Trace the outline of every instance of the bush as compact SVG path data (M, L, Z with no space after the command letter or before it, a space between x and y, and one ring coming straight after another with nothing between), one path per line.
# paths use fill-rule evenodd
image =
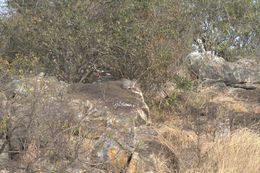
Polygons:
M107 73L111 73L114 79L123 78L138 79L144 89L148 90L156 87L168 79L167 69L169 64L178 64L178 60L190 52L194 39L201 39L206 50L213 51L227 59L231 60L239 54L248 54L253 52L256 48L259 31L257 13L259 9L259 3L246 0L225 2L222 0L212 1L144 0L101 1L97 0L60 0L32 1L8 0L8 5L13 11L12 15L0 19L0 36L4 43L1 47L3 56L10 62L14 60L17 54L26 57L33 55L39 58L39 62L47 74L56 76L60 79L69 82L92 82L92 76L96 73L99 77ZM240 11L246 11L242 15Z
M4 54L13 60L17 54L24 56L28 56L32 54L39 58L40 63L44 66L47 73L56 76L60 79L70 82L91 82L90 76L93 73L102 71L111 73L114 79L123 78L138 79L142 83L144 88L148 89L165 81L167 77L167 68L169 63L176 59L181 58L189 45L185 38L189 29L188 23L184 23L186 16L182 14L182 4L175 0L167 0L162 3L160 0L143 1L135 0L115 1L107 2L78 0L74 1L40 2L36 4L32 2L28 4L13 0L8 3L17 10L15 14L1 23L5 26L5 34L9 36L9 42L5 50Z

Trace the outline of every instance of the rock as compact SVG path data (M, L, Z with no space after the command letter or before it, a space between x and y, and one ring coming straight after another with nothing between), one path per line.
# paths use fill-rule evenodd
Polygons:
M258 108L260 104L260 66L259 61L248 59L241 59L235 62L228 62L222 58L211 54L207 52L202 53L194 52L187 56L181 68L190 70L189 74L187 72L185 77L189 78L188 74L196 75L202 81L198 87L196 92L190 91L186 91L186 96L187 102L193 104L197 99L204 100L202 105L195 105L203 108L199 112L199 114L212 117L218 121L217 123L221 124L229 118L230 124L233 128L232 124L238 115L238 113L240 118L243 114L244 119L247 119L247 116L252 117L256 120L258 116ZM240 120L242 126L247 126L253 123L247 123L243 124ZM170 74L173 76L176 74ZM215 113L211 113L215 110ZM223 125L219 125L220 128Z
M190 54L189 54L185 60L187 65L191 72L196 74L200 79L206 79L221 80L228 83L232 84L233 83L252 83L259 84L260 82L260 65L257 61L250 59L241 59L235 62L228 62L223 59L223 58L206 53L199 53L195 52Z
M43 76L37 76L13 81L6 85L7 90L3 93L5 97L1 98L2 107L7 115L9 121L7 136L10 155L10 160L17 163L13 170L23 167L31 171L38 171L42 170L62 172L106 172L127 172L131 173L146 172L157 172L155 162L150 159L153 155L163 157L168 159L167 164L172 172L178 172L178 160L173 152L165 144L155 140L158 134L146 124L150 124L150 118L149 109L144 100L141 90L132 81L126 81L131 83L130 87L125 87L125 80L101 82L90 84L73 84L69 85L63 82L57 81L55 78Z

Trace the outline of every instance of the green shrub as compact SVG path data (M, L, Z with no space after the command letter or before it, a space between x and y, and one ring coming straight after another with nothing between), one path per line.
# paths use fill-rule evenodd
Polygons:
M197 87L198 83L198 81L188 79L184 77L176 76L175 75L174 79L173 79L176 84L178 88L186 90L191 90Z
M17 55L28 57L35 56L47 74L56 76L60 79L69 82L91 82L91 75L96 72L103 71L111 73L114 79L123 78L138 79L144 89L148 90L156 87L168 79L167 69L169 64L177 63L179 59L187 55L191 50L193 40L199 38L203 39L205 48L213 51L231 61L237 54L246 54L253 52L259 33L259 24L257 16L259 9L259 3L248 0L235 1L227 0L207 1L201 0L197 1L189 0L182 1L176 0L124 0L120 1L80 0L58 0L34 1L8 0L9 7L16 11L10 17L0 18L0 37L5 43L0 53L11 62L15 60ZM27 71L28 66L23 66L23 71ZM241 11L246 11L242 15Z
M36 74L42 70L41 66L43 65L39 63L39 58L37 57L33 54L29 54L28 56L24 56L18 53L17 53L10 63L8 60L7 62L6 58L0 58L0 73L1 77L4 77L4 75L8 76L12 76L21 77L25 75Z
M162 100L161 101L158 106L159 110L165 110L163 111L168 110L170 110L171 111L174 107L178 105L179 103L176 93L175 93L171 94L171 95L167 97Z
M167 79L167 68L170 62L182 57L186 52L187 48L190 43L190 39L185 39L189 30L188 23L184 23L186 16L182 14L182 3L176 0L168 0L164 1L156 0L135 0L113 1L108 2L81 0L72 1L38 2L36 5L33 1L23 2L14 0L10 0L10 5L18 12L11 17L2 21L4 32L10 38L4 53L12 61L17 58L17 54L28 58L32 54L39 58L39 62L48 74L57 76L59 79L71 82L89 82L91 73L98 70L111 73L115 79L122 78L139 79L145 89L149 89L155 85L159 85ZM24 66L20 68L28 68Z

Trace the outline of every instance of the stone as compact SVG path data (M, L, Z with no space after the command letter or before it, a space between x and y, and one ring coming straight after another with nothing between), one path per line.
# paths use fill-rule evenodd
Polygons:
M10 125L8 127L9 134L7 139L9 148L12 153L8 156L11 161L19 163L12 169L16 170L19 167L26 167L30 170L38 171L42 170L62 172L89 172L124 172L135 173L144 172L156 172L155 163L150 160L151 154L164 156L169 159L168 165L172 172L178 172L178 162L173 152L165 145L154 139L158 134L146 125L151 123L149 107L146 104L141 90L135 82L129 81L132 85L125 86L125 80L100 82L89 84L67 84L52 77L42 76L38 76L34 77L30 77L13 81L6 85L7 90L3 94L5 95L1 99L2 107L9 118ZM140 148L140 143L144 143L148 148L150 154L146 150L147 148Z
M243 58L235 62L228 62L221 57L216 56L208 53L207 52L203 53L194 52L189 54L185 60L185 62L190 71L196 75L199 78L203 80L206 79L221 80L225 82L230 84L235 83L246 83L259 84L260 82L260 64L256 60Z

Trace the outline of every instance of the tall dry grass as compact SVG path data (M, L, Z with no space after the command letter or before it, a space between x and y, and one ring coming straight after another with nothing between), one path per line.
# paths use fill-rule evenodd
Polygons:
M205 160L198 169L196 168L186 171L186 173L256 173L260 172L260 134L247 129L241 129L234 132L231 136L224 139L217 140L214 144L212 148L208 152L208 154Z
M168 160L163 157L159 155L154 155L152 158L153 162L155 166L155 171L159 173L172 173L170 169L167 165Z

